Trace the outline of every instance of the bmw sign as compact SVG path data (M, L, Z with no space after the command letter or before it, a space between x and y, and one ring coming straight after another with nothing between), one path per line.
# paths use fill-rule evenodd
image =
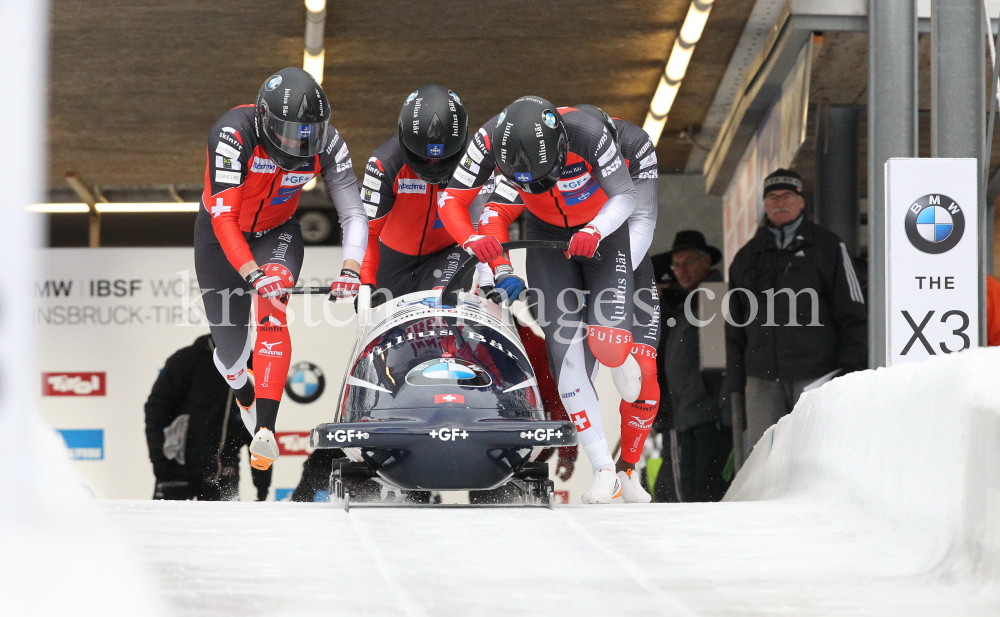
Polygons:
M311 403L320 398L325 388L325 378L321 369L313 363L307 362L299 362L291 367L285 387L286 394L294 401L301 404Z
M960 206L948 196L940 194L929 194L916 199L909 208L905 218L905 228L908 239L913 246L924 253L935 254L943 253L955 247L962 238L965 228L965 218Z
M886 162L885 253L885 361L888 366L962 351L978 345L980 325L979 321L978 210L978 188L980 169L976 159L932 158L894 158Z

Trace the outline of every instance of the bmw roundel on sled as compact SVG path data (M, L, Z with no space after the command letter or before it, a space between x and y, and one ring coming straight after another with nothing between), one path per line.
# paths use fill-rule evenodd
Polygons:
M407 294L372 308L370 292L363 286L358 299L358 333L333 421L316 427L311 434L312 447L341 449L349 459L336 460L331 477L331 499L349 509L352 487L374 480L399 495L406 491L495 489L509 483L524 504L551 505L553 487L546 464L531 462L543 448L576 445L576 432L572 422L547 421L533 369L522 345L509 308L458 289L464 279L470 279L476 260L471 257L457 272L446 289ZM505 243L505 249L534 245L528 241Z

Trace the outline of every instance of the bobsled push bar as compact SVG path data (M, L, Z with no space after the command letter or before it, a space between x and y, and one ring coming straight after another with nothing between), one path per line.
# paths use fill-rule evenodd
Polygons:
M573 423L568 421L486 420L472 423L460 422L438 426L412 420L391 420L348 423L335 423L321 424L311 432L310 444L312 448L380 448L405 449L427 443L431 440L450 441L481 445L485 448L531 447L538 446L551 447L577 445L577 436Z
M464 286L464 282L478 262L474 256L470 256L459 268L443 291L441 297L441 306L457 306L459 292ZM515 249L525 248L569 250L569 242L533 240L508 241L500 245L505 252ZM601 257L599 251L595 251L592 259L600 261Z
M460 267L449 284L442 293L442 304L452 306L457 303L457 294L464 278L469 275L477 262L474 256L470 256ZM536 240L525 240L523 241L512 241L500 244L505 252L513 249L526 248L544 248L562 250L568 250L569 242L544 241ZM286 288L287 293L293 295L325 295L330 293L330 288L322 286L303 286ZM597 260L601 259L600 253L596 250L593 259ZM249 293L257 293L255 289ZM446 301L450 298L450 302Z

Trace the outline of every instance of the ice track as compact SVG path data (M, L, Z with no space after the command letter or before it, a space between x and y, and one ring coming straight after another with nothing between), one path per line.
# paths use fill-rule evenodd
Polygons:
M998 598L978 588L939 580L906 559L881 551L822 512L794 501L698 504L563 506L554 509L356 509L348 514L327 504L103 501L99 506L147 566L172 616L281 615L765 615L994 616L1000 613Z

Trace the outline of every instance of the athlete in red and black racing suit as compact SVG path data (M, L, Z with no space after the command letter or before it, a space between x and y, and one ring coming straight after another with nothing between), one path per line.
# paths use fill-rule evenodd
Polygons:
M490 256L490 244L473 229L466 208L498 166L503 173L480 220L480 234L506 238L506 225L490 220L497 215L513 221L524 209L528 239L570 241L570 252L547 249L528 249L526 273L536 295L531 305L545 334L551 368L564 403L579 431L579 440L592 463L595 476L594 487L583 497L587 503L606 503L619 494L621 487L602 431L599 402L585 369L584 337L593 356L608 367L620 367L631 358L634 284L628 228L623 225L635 209L636 191L612 134L599 120L573 108L557 109L544 99L523 96L477 131L447 190L439 198L441 217L449 231L467 250L484 252L495 272L497 289L518 296L509 262L501 255ZM590 259L600 242L601 261ZM590 301L583 300L589 290Z
M384 298L446 286L466 256L441 221L436 204L438 196L446 187L468 144L467 116L458 95L440 86L430 85L419 89L408 97L401 109L398 135L389 139L377 148L367 162L361 191L363 204L369 219L369 238L361 275L362 283L377 289L373 294L373 304L379 304ZM493 187L491 178L481 189L470 210L473 220L477 220Z
M295 215L302 186L321 175L339 215L344 234L344 269L331 287L334 296L349 298L359 285L357 275L367 242L367 221L360 200L348 148L335 128L328 127L329 105L320 87L302 69L290 68L277 72L262 86L257 105L243 105L230 110L217 121L209 135L204 193L195 226L195 265L207 317L216 346L215 364L236 392L248 430L255 436L251 448L251 464L266 470L277 457L277 445L273 437L277 412L290 362L291 346L286 319L287 288L293 286L301 267L304 252L300 227ZM273 139L301 155L293 156L277 149L260 125L269 121L268 130L292 131L291 136L277 134ZM304 142L311 138L322 139L306 149L294 150L296 129ZM282 96L290 101L283 121L281 112L267 112L279 106ZM255 380L248 382L247 363L252 350ZM256 316L256 344L252 346L251 302Z

